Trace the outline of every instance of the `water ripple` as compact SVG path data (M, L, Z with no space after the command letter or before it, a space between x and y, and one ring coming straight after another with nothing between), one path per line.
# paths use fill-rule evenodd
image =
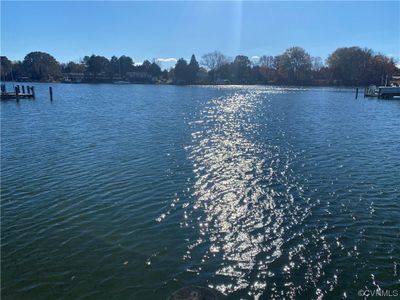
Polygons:
M353 100L351 89L224 86L218 87L184 87L149 85L84 85L52 84L56 93L55 102L48 101L48 84L38 84L36 101L1 102L1 265L2 299L166 299L175 290L186 285L204 285L216 289L230 299L328 299L356 298L358 289L372 288L393 289L399 285L400 243L400 172L400 107L398 101Z
M184 259L202 258L195 269L198 274L213 272L213 278L208 285L226 295L242 295L243 290L256 297L267 295L272 299L286 297L294 299L297 295L314 290L315 298L319 298L335 289L338 284L339 270L331 267L333 251L346 256L341 236L331 234L339 229L330 222L331 209L328 201L322 204L306 184L308 180L307 172L300 174L294 170L301 164L304 166L304 153L293 148L284 131L264 119L270 118L279 124L285 121L285 116L275 116L262 111L269 108L271 99L276 94L291 92L290 90L253 88L248 88L244 90L234 91L229 95L212 99L201 113L198 120L192 122L192 146L188 147L189 156L192 161L196 179L194 186L192 209L185 214L186 224L198 229L199 235L189 247ZM277 139L264 141L259 135L262 130L276 130ZM346 255L354 256L359 255L356 244ZM257 123L256 115L260 115L264 123Z

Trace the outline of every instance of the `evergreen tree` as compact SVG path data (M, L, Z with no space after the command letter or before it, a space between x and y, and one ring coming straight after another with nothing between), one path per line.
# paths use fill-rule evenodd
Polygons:
M177 83L182 84L186 84L188 81L188 65L185 59L181 58L177 61L177 62L174 69L174 81Z
M193 84L195 83L197 78L197 74L199 70L200 69L199 64L196 59L194 53L191 57L191 59L187 69L187 81L189 84Z
M1 80L10 80L12 76L11 75L12 68L12 64L10 60L5 56L0 56L1 64L1 69L0 67L1 75Z
M26 73L31 79L36 80L44 80L55 79L61 76L61 67L54 57L47 53L43 52L32 52L25 56L23 63L23 67Z

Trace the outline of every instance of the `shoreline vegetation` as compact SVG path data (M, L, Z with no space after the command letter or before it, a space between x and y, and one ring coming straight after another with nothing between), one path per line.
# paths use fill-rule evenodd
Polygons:
M182 58L178 59L175 65L168 70L162 70L156 60L151 61L147 60L140 64L134 63L131 57L125 55L118 57L114 56L109 59L103 56L94 55L86 56L77 62L60 63L50 54L43 52L32 52L26 55L23 61L11 61L5 56L1 56L1 81L15 81L79 83L113 83L118 84L133 83L192 85L227 85L231 84L254 85L330 86L354 86L375 84L382 85L395 75L399 75L400 71L393 58L384 55L367 48L353 47L338 48L324 61L319 57L313 57L302 48L298 47L287 48L284 53L276 56L265 55L251 59L243 55L238 55L232 59L217 51L211 52L202 56L199 63L193 53L189 62Z

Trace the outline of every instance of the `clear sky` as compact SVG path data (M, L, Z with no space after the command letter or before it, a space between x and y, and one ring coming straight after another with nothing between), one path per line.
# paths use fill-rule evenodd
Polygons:
M368 47L374 50L400 59L400 2L339 2L249 2L245 1L227 2L143 2L57 1L31 2L1 1L1 54L12 60L22 60L29 51L46 51L62 62L78 60L86 55L96 54L108 57L115 55L130 55L137 63L147 59L160 59L160 61L172 61L180 57L189 58L193 52L199 59L204 54L217 49L231 57L242 54L255 58L263 54L272 55L281 54L287 47L300 46L306 49L311 55L325 58L338 47L357 45L363 47ZM168 63L164 62L162 66L167 67Z

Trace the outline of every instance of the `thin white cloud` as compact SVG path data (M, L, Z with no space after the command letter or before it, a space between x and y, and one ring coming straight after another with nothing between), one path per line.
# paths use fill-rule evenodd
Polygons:
M255 55L251 57L253 60L258 60L260 57L256 55Z
M176 63L177 61L177 59L175 58L157 58L157 60L156 58L157 62L164 63Z

